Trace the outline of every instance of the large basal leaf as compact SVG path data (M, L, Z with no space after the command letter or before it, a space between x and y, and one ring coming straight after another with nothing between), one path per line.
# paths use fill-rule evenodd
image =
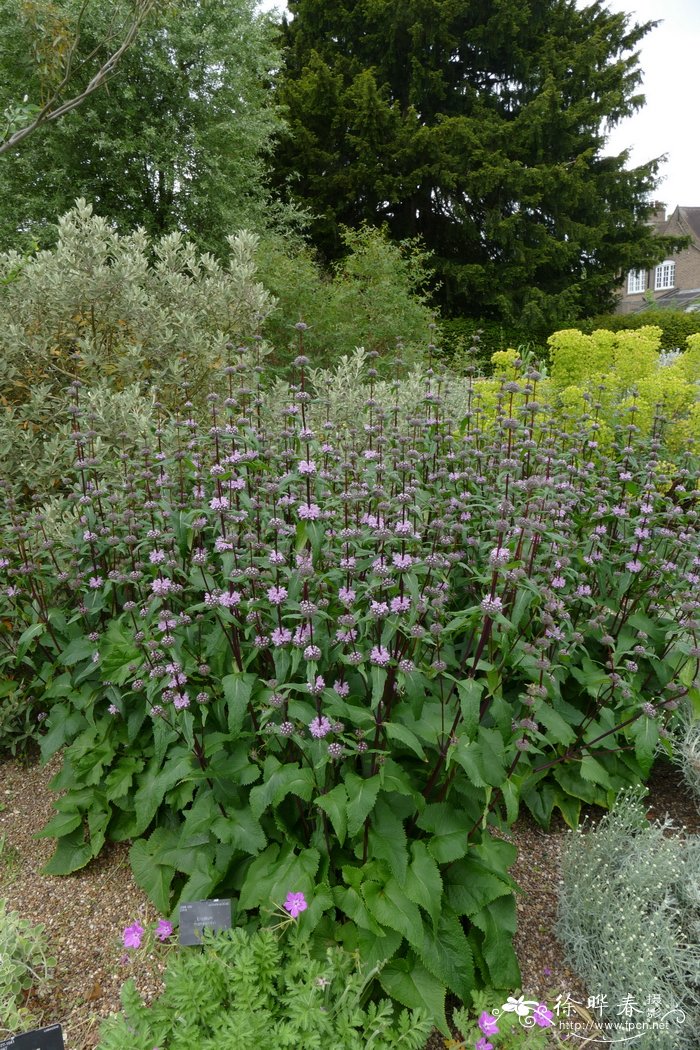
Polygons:
M347 830L347 805L348 801L346 789L343 784L337 784L330 792L316 797L316 803L329 817L340 845L342 846L345 841Z
M362 892L369 911L380 925L390 927L403 935L411 944L419 946L423 943L423 922L419 909L408 897L393 876L383 885L373 881L365 882L362 887Z
M393 741L397 741L403 744L416 754L422 761L427 761L425 753L421 743L413 732L405 726L397 722L388 722L385 726L385 731L389 740Z
M576 735L570 724L564 719L554 707L547 703L543 703L536 710L536 719L547 729L547 741L568 745L576 739Z
M505 767L505 753L503 737L497 729L480 726L478 732L478 742L481 759L480 768L486 783L497 788L504 780L506 776Z
M303 892L309 901L313 893L315 877L320 861L319 851L314 848L295 853L292 844L285 844L282 848L274 842L253 861L246 873L239 900L239 905L242 910L249 910L261 907L281 906L288 893Z
M474 965L470 946L458 917L446 907L442 912L436 931L424 927L424 940L418 954L423 964L440 982L445 984L463 1002L468 1003L475 985Z
M385 929L378 934L367 929L359 927L351 921L333 929L333 941L340 941L348 952L358 951L363 966L368 970L380 965L394 956L403 942L402 934L390 929Z
M436 803L427 806L416 822L418 827L432 834L427 844L428 851L438 863L448 863L463 857L468 847L467 836L473 823L467 814L446 803Z
M517 926L515 899L513 895L506 897L500 897L493 901L485 908L471 917L471 921L483 934L480 946L482 954L489 971L489 979L492 986L498 989L511 989L520 987L521 979L518 962L513 947L512 938Z
M422 1006L438 1029L449 1038L450 1034L445 1015L445 986L425 968L412 952L404 959L393 959L382 969L379 976L380 982L386 993L404 1006L414 1009L418 1006Z
M431 918L434 924L438 921L441 909L443 885L438 866L434 858L430 855L424 842L416 841L411 844L412 861L408 868L404 885L405 892L409 899L423 908Z
M178 833L165 829L156 829L148 840L140 839L132 844L129 854L130 861L135 880L148 896L160 913L168 914L170 910L170 888L176 869L171 865L162 863L161 857L165 849L175 848Z
M271 806L277 807L287 795L293 794L306 801L310 801L315 785L313 770L309 767L290 763L282 766L271 756L265 764L264 782L250 790L250 808L256 820Z
M462 730L465 737L470 740L476 733L479 722L481 698L484 690L484 681L467 678L457 682L457 687L462 715Z
M233 734L239 732L243 725L253 689L257 679L256 675L248 673L239 673L223 676L222 683L227 711L227 721L229 732Z
M212 896L216 888L226 873L226 871L217 869L214 859L215 853L213 848L207 849L201 848L196 854L190 875L179 896L179 901L188 902L206 899Z
M267 841L264 833L260 825L253 815L249 807L242 806L237 808L227 807L226 816L218 815L211 825L212 832L219 841L230 844L245 853L255 855L264 849Z
M634 740L636 756L644 776L648 775L652 766L659 738L658 723L653 719L642 717L629 729L629 734Z
M83 830L81 826L59 840L54 854L42 870L42 873L52 875L67 875L84 867L94 857L90 843L85 841Z
M363 899L355 888L335 885L332 892L335 904L340 910L358 926L372 933L376 937L382 937L385 931L372 917Z
M122 685L133 677L133 671L129 669L132 664L141 665L142 655L139 649L135 644L131 630L119 621L112 620L109 625L100 646L100 665L102 674L104 678L117 684Z
M142 771L144 766L144 760L125 756L111 769L104 782L104 789L107 797L113 801L124 797L129 792L134 776Z
M136 820L135 836L142 834L148 827L163 801L167 792L181 780L193 773L193 760L191 755L186 752L178 758L171 755L162 769L158 769L153 760L139 780L139 785L134 797Z
M374 807L380 787L380 776L376 775L367 779L358 776L352 772L348 772L344 779L348 797L348 832L351 837L355 836L361 829L367 817Z
M607 809L607 792L598 785L584 779L578 769L573 764L569 763L553 767L552 776L566 793L589 804L595 804Z
M377 801L372 815L369 832L370 857L386 860L392 873L399 883L403 885L406 875L408 861L407 842L402 820L395 814L387 802L381 796Z
M452 865L446 874L445 887L445 899L456 914L460 915L471 916L479 912L496 898L512 894L512 886L501 878L471 850L465 858Z

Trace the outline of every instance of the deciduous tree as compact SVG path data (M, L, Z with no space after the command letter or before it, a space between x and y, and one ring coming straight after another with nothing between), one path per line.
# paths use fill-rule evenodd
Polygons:
M245 225L259 225L274 209L265 186L268 150L281 124L269 83L272 70L280 63L271 20L257 12L255 0L186 0L162 11L159 19L144 24L107 83L86 102L49 126L40 127L0 160L0 247L16 246L18 231L41 241L54 236L53 223L80 195L123 231L142 225L152 237L176 230L185 231L200 247L225 252L226 235ZM107 36L113 15L108 4L87 7L83 13L74 87L90 76L90 63L81 63ZM21 29L20 22L5 25L1 60L8 74L0 94L0 106L17 95L29 72L11 56L11 37ZM0 10L16 5L15 0L0 0Z

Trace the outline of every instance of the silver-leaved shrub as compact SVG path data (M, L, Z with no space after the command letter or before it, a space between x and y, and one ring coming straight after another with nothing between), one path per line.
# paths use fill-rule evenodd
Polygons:
M30 1028L36 1019L24 1003L26 991L47 984L56 961L50 958L43 927L34 925L9 908L6 900L0 897L0 1037L13 1035Z
M684 835L669 822L648 821L643 790L622 791L611 811L593 828L581 828L571 834L564 851L557 931L578 974L585 980L589 993L600 1005L599 1013L604 1023L621 1025L630 1019L640 1025L631 1042L642 1050L690 1050L697 1046L697 1034L700 1027L700 838ZM616 1039L626 1038L621 1029Z

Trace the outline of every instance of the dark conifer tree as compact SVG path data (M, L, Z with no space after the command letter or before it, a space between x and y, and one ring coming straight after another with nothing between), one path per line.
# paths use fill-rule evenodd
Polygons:
M637 46L655 23L637 25L596 1L581 9L571 0L289 0L292 17L283 26L287 54L281 92L291 123L277 153L277 179L317 216L312 235L327 259L341 252L340 225L386 224L395 239L419 235L433 253L441 285L440 296L448 311L529 323L536 329L608 308L621 272L656 262L674 246L652 237L645 221L657 179L658 159L629 170L627 153L605 156L607 130L642 106Z

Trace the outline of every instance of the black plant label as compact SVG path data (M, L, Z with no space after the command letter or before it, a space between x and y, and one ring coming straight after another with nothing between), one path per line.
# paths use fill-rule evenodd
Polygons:
M205 928L215 932L231 928L231 899L213 899L180 904L179 943L186 946L201 945L201 933Z
M7 1040L0 1042L0 1050L65 1050L61 1024L53 1025L11 1037Z

